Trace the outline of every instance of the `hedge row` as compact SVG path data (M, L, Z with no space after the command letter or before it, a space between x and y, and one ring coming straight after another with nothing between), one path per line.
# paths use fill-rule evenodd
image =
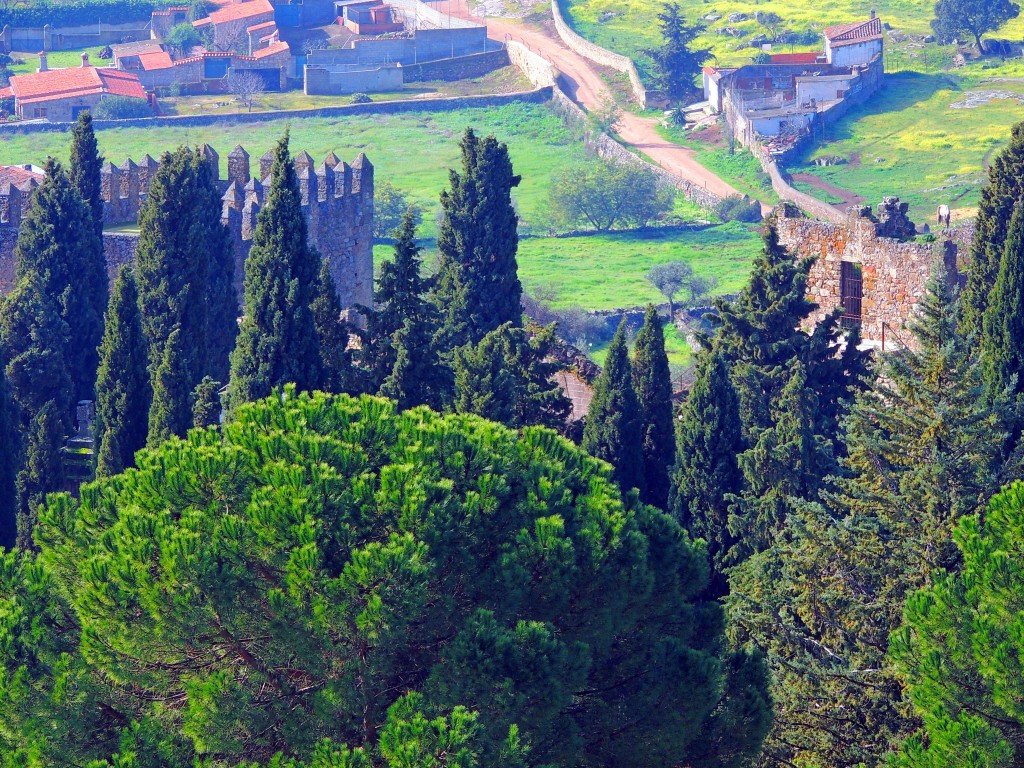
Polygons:
M30 5L10 7L0 11L0 29L4 26L38 28L48 24L52 27L77 26L101 22L113 24L147 20L154 9L171 4L166 0L69 0L55 3L51 0L37 0Z

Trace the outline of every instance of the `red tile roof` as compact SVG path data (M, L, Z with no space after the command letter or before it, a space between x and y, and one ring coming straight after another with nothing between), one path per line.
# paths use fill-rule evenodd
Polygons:
M138 57L142 68L147 71L151 71L167 69L173 67L173 62L169 54L165 51L161 50L139 54Z
M770 58L773 64L813 64L817 63L819 57L823 57L825 53L817 52L805 52L803 53L794 53L772 54Z
M0 90L0 99L5 99L13 97L13 90L9 87L5 87Z
M106 67L101 68L90 66L49 70L30 74L11 76L10 86L16 99L22 104L27 104L58 99L78 97L98 94L145 98L145 93L138 78L135 74Z
M33 181L42 182L45 178L44 174L33 171L20 166L0 166L0 186L7 184L20 187L27 181Z
M276 27L276 22L272 20L247 27L247 32L256 32L274 28Z
M865 21L855 22L829 27L824 30L824 37L832 43L843 41L869 39L881 36L882 32L881 20L877 17Z
M202 26L211 23L215 25L254 17L266 14L273 14L273 7L268 0L249 0L245 2L236 2L225 6L211 13L208 17L193 22L193 26Z
M289 43L282 41L280 42L274 43L267 47L254 51L251 58L256 59L261 59L276 54L289 51L290 50Z

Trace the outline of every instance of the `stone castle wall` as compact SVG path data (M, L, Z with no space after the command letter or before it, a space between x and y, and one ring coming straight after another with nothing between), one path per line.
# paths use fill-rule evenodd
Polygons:
M328 261L343 306L372 304L373 257L372 243L374 168L362 153L349 165L330 153L319 165L304 151L294 157L310 241ZM202 149L223 197L222 220L231 233L235 254L235 284L241 298L245 261L250 249L258 212L265 203L265 189L269 184L273 153L268 152L252 165L247 150L238 146L229 154L227 179L219 179L219 156L206 144ZM138 163L129 159L119 167L107 162L101 169L101 189L106 223L114 225L135 222L147 196L150 183L160 164L146 154ZM14 286L14 248L20 223L36 184L28 182L21 187L6 184L0 191L0 293L7 293ZM104 248L111 281L120 264L133 261L138 238L136 233L108 233L104 234Z
M780 242L799 258L816 257L809 275L807 295L819 305L810 318L814 325L842 305L841 282L841 263L847 261L862 265L862 282L861 333L864 341L883 348L901 346L910 338L905 326L915 312L921 296L937 262L942 261L951 279L958 279L956 264L957 244L948 240L926 243L911 242L887 236L886 221L871 216L870 209L853 209L844 224L829 223L801 217L794 209L780 205L777 222Z

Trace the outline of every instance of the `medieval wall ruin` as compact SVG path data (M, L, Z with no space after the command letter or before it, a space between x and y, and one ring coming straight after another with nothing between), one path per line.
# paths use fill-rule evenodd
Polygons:
M373 166L361 152L349 166L331 153L318 165L307 152L301 152L292 159L297 172L310 241L328 261L343 306L371 305L373 272L372 237L374 175ZM269 184L273 157L271 151L260 157L258 167L251 167L249 153L239 145L227 157L227 178L220 179L219 156L206 144L201 148L223 197L222 220L231 233L235 254L235 283L241 297L245 261L249 252L258 212L265 203L265 189ZM108 162L101 168L101 189L107 225L135 223L148 194L150 183L160 163L145 154L138 163L128 158L120 167ZM0 294L11 290L15 280L14 248L17 231L36 183L30 181L20 186L4 185L0 190ZM111 281L119 265L133 260L139 235L129 232L109 232L104 234L104 248Z
M816 257L808 279L807 295L819 305L811 317L812 324L819 322L844 303L842 276L844 262L859 265L861 287L860 330L865 343L884 348L902 346L909 338L905 325L915 312L920 298L937 262L941 261L951 279L958 279L956 262L957 244L945 238L932 243L912 242L913 224L906 219L906 205L895 198L886 198L874 214L868 207L852 209L846 222L842 224L828 223L805 218L793 207L784 205L777 209L777 223L780 243L800 258Z

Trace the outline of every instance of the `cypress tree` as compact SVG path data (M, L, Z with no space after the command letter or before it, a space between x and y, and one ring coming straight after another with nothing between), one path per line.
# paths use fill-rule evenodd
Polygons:
M104 336L100 348L100 365L97 379L96 424L97 477L117 474L134 465L134 454L146 445L151 391L147 368L148 358L138 303L138 295L134 275L130 267L122 266L118 273L106 314Z
M444 404L447 391L448 372L435 350L432 328L423 317L410 317L405 320L405 325L393 335L392 342L395 352L395 361L392 371L382 384L379 394L397 401L399 408L403 410L424 404L439 411Z
M193 390L188 379L187 362L191 357L185 337L180 328L174 328L163 348L163 357L152 376L152 401L149 414L147 446L154 447L174 436L183 436L194 423L192 407Z
M605 365L595 385L584 428L582 447L590 454L611 464L614 469L613 475L624 495L632 488L644 489L642 438L639 404L633 386L632 373L625 335L625 318L618 328L608 349Z
M55 304L68 328L66 345L63 351L72 378L73 400L93 398L98 361L97 348L101 340L103 317L107 301L107 278L101 238L96 234L90 211L73 186L60 163L50 157L45 167L46 177L33 196L33 202L22 221L15 250L18 277L23 278L32 273L39 274L42 290Z
M410 207L405 213L397 230L393 259L381 263L374 300L375 310L368 312L367 329L367 342L362 361L369 378L368 388L376 392L394 369L396 359L393 338L409 318L436 317L433 306L426 301L425 296L431 286L431 280L422 276L421 250L415 242L416 212Z
M677 457L672 479L672 511L693 537L706 541L713 569L710 589L717 595L725 594L724 572L725 555L736 542L728 527L729 497L741 494L743 479L736 457L744 450L738 397L732 384L723 355L718 348L713 347L699 358L695 380L680 414L677 431Z
M34 547L32 536L38 517L38 509L46 494L63 488L64 478L62 455L66 431L61 405L51 399L31 418L26 435L24 460L17 477L17 486L19 510L17 524L17 547L28 550Z
M670 483L669 470L675 459L671 377L667 358L662 322L653 305L649 305L645 314L644 323L636 337L634 351L633 379L640 410L644 472L644 491L640 499L661 509L667 509Z
M984 315L980 343L981 357L989 387L998 393L1012 386L1017 394L1024 391L1024 198L1016 204L1008 230L996 280Z
M847 457L842 460L842 470L812 503L797 504L772 546L730 571L729 612L735 638L765 650L772 669L777 718L766 748L766 759L779 764L818 764L838 767L882 764L885 754L917 727L904 698L904 687L885 658L891 633L900 625L905 597L943 571L956 571L961 563L950 533L960 517L981 512L988 499L1007 479L1020 476L1020 456L1004 453L1008 424L1018 417L1019 405L1005 392L989 398L976 344L959 330L960 309L954 289L941 272L931 280L910 328L915 345L881 357L875 388L858 395L847 421Z
M354 366L349 345L350 334L348 324L342 320L342 309L328 261L323 258L317 286L318 290L313 302L312 309L321 351L321 366L322 376L319 389L334 393L358 394L361 390L361 376Z
M6 364L3 348L0 346L0 548L10 548L14 546L16 538L17 500L15 479L18 467L16 462L21 450L20 439L16 424L15 404L10 394L6 376Z
M192 396L192 426L202 428L218 425L220 420L221 406L219 392L222 384L209 376L205 376L196 387Z
M1014 208L1024 194L1024 122L1014 126L1008 146L996 156L989 170L988 184L982 190L975 225L975 232L963 295L963 331L967 334L981 335L984 316L998 273Z
M35 274L30 274L20 280L13 291L5 298L0 309L0 340L6 355L6 377L19 414L17 429L23 433L29 428L29 424L48 402L53 401L67 414L71 413L72 401L71 380L64 354L67 344L68 328L61 318L57 306L43 291L41 278Z
M467 345L456 350L454 363L455 387L455 410L462 413L473 413L514 428L540 424L555 429L563 429L572 405L553 378L558 369L558 365L545 361L554 336L554 327L538 329L532 338L529 331L506 323L485 336L478 345Z
M150 414L150 437L152 441L154 418L162 425L171 424L181 429L170 434L184 435L191 419L166 419L166 413L187 413L190 409L189 396L202 377L207 357L207 338L209 258L205 237L209 234L197 221L195 204L199 195L195 161L192 150L181 146L173 153L164 153L158 170L151 182L147 200L139 215L140 234L136 263L138 288L142 325L149 351L148 369L154 394L151 409L161 408L161 414ZM174 375L180 379L180 386L163 389L160 400L156 397L158 368L166 361L168 339L176 329L188 343L175 357L179 368ZM168 403L166 398L175 395L183 398L181 403ZM165 434L161 425L156 434Z
M443 349L453 349L467 342L477 344L487 333L508 322L518 326L522 321L521 296L522 290L517 271L517 217L512 203L511 190L519 184L521 177L514 175L506 144L501 144L492 136L481 139L468 127L460 144L462 159L462 174L450 169L449 188L440 195L443 217L438 233L439 271L434 299L444 319L441 335Z
M103 201L101 195L101 169L104 158L99 154L98 145L93 128L90 110L80 112L76 123L71 132L72 140L70 151L69 174L71 182L90 211L97 236L102 240L104 217Z
M275 148L271 182L266 204L258 213L252 248L245 264L245 313L232 359L229 398L231 408L269 395L273 388L292 382L301 390L313 390L321 380L321 355L312 305L315 298L321 261L315 250L309 246L296 172L290 158L287 131Z
M219 382L227 382L230 371L230 359L238 333L239 299L235 286L235 253L229 232L221 218L222 209L221 194L213 178L211 166L201 150L193 150L191 159L196 182L193 201L194 223L200 233L199 239L204 249L207 266L206 300L207 306L205 336L206 359L203 369L204 374Z

